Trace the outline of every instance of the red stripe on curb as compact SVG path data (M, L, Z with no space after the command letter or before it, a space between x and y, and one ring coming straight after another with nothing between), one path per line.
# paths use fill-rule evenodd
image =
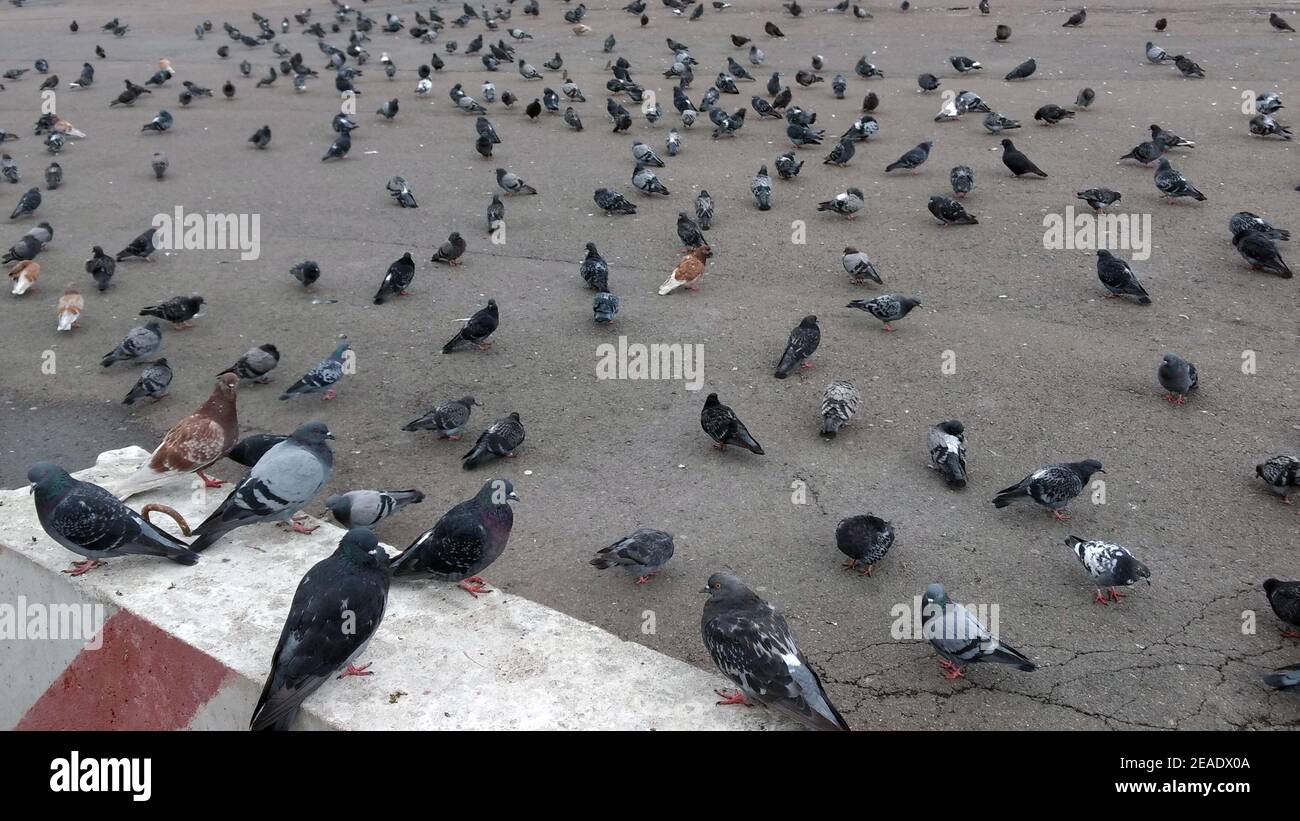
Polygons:
M132 613L120 609L107 620L102 630L103 646L96 650L83 649L18 722L16 730L173 730L186 728L199 709L215 695L233 671L221 663Z

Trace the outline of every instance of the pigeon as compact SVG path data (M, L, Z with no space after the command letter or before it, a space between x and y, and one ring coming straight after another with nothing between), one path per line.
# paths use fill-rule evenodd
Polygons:
M237 90L235 85L231 81L227 80L222 87L223 96L228 100L232 99L235 97Z
M1044 179L1049 175L1040 169L1024 154L1017 149L1010 139L1003 139L1001 143L1003 147L1002 162L1015 176L1020 177L1026 174L1033 174Z
M494 193L487 211L487 218L489 231L494 233L504 226L505 207L501 199L499 194Z
M873 112L879 107L879 96L874 92L870 92L863 97L862 112Z
M1270 12L1269 17L1269 22L1273 28L1280 31L1295 32L1295 30L1288 22L1275 12Z
M783 32L772 22L769 21L764 23L764 31L770 36L776 38L781 38L785 36Z
M145 518L126 506L104 488L74 478L59 466L46 462L38 462L30 467L27 475L38 519L45 533L57 543L86 559L75 563L66 573L80 575L104 564L103 560L128 555L143 555L163 557L180 564L193 565L200 558L182 542L154 526Z
M841 138L828 156L824 159L823 164L834 165L841 167L846 166L855 153L854 140L851 139Z
M84 308L84 301L78 288L73 284L69 284L60 298L57 305L58 326L57 331L70 331L77 327L81 312Z
M35 283L41 271L40 264L31 260L18 261L8 272L8 276L15 282L12 288L12 295L19 296L25 294Z
M256 131L247 141L254 144L257 149L265 149L271 140L272 134L269 125L264 125Z
M780 155L776 158L775 165L779 177L784 180L792 179L798 175L803 165L803 161L797 161L793 152L789 152ZM770 191L770 176L769 178L769 193Z
M579 267L579 273L590 288L599 290L607 285L609 272L607 263L599 253L595 244L588 242L585 247L586 255Z
M714 204L712 199L707 190L702 189L696 196L695 206L696 219L701 230L706 231L710 230L712 221L714 214Z
M595 190L593 198L598 208L604 212L607 216L613 214L636 214L637 206L612 189L602 187Z
M306 260L293 266L290 271L294 278L301 282L304 287L308 287L315 283L320 277L320 269L317 262L310 260Z
M1062 25L1062 27L1080 27L1085 22L1087 15L1086 8L1082 8L1070 16Z
M119 361L127 362L144 360L157 352L162 344L161 329L157 321L148 321L145 325L132 328L115 349L103 357L100 364L104 367L108 367Z
M1161 192L1167 202L1182 197L1190 197L1197 201L1204 201L1208 198L1198 190L1179 172L1171 166L1167 158L1161 157L1158 162L1157 169L1154 176L1155 185Z
M163 179L169 167L169 162L164 152L154 152L151 159L151 166L157 180Z
M660 287L658 293L665 296L680 286L684 286L689 290L699 290L693 283L704 273L708 258L712 257L712 252L708 245L701 245L683 257L664 283Z
M885 167L886 173L899 168L909 169L914 171L927 161L933 141L924 141L904 154L900 158Z
M515 195L534 195L538 193L536 189L526 183L519 177L503 168L497 168L495 173L498 186L508 194Z
M883 285L883 281L878 272L865 253L852 246L847 246L844 250L842 260L843 268L849 276L851 283L857 285L864 284L868 279Z
M786 130L787 136L793 146L799 148L811 145L820 145L825 131L811 129L807 126L794 122L790 122Z
M106 290L115 271L116 263L113 257L106 255L101 246L94 246L92 250L92 256L85 264L85 270L92 275L96 283L97 289L102 292Z
M940 87L941 81L934 75L930 73L923 73L917 77L918 86L922 92L934 91Z
M513 457L515 452L525 439L525 432L517 412L512 412L507 417L497 420L480 435L473 448L462 457L462 467L466 470L470 470L494 458L503 457Z
M666 196L671 192L658 180L656 175L641 162L637 162L633 171L632 180L633 186L644 194L658 194Z
M161 358L150 363L142 372L138 380L124 399L122 405L132 405L144 398L151 398L157 401L168 395L168 387L172 380L173 373L165 358Z
M155 241L156 227L150 227L116 255L116 261L120 262L132 257L141 258L149 261L156 250Z
M339 135L331 144L322 158L322 162L332 159L341 159L345 158L351 148L351 140L349 131L341 131Z
M1119 158L1121 161L1125 159L1132 159L1142 164L1147 165L1161 157L1165 150L1164 146L1154 140L1141 143L1126 154Z
M1270 674L1264 676L1263 681L1270 686L1279 689L1286 689L1300 686L1300 664L1297 664L1277 670Z
M38 209L41 204L42 198L39 188L32 187L21 196L10 217L11 220L32 215Z
M1104 473L1101 462L1094 460L1086 460L1081 462L1048 465L1035 471L1016 484L999 491L993 502L994 506L1000 509L1022 499L1029 499L1048 509L1057 521L1065 521L1070 517L1064 511L1071 501L1081 492L1094 473Z
M395 176L390 179L386 185L386 189L397 204L403 208L414 208L418 207L418 203L406 180L400 176Z
M296 429L292 435L272 447L261 457L221 504L194 531L196 538L189 547L196 552L202 552L234 529L251 524L289 521L294 532L312 532L293 518L319 491L328 481L332 472L333 455L326 442L334 437L323 422L309 422Z
M20 179L20 173L16 162L11 155L7 154L0 154L0 174L6 181L16 184Z
M1095 188L1082 191L1076 193L1076 198L1083 200L1097 213L1121 200L1121 193L1103 188Z
M371 490L357 490L338 495L332 495L326 499L325 506L339 524L350 530L357 527L370 528L407 505L418 504L424 500L425 494L416 489L383 491Z
M856 215L865 205L864 195L860 189L855 187L848 189L831 200L819 202L817 208L817 212L833 212L844 216L849 219L854 219Z
M945 226L952 224L978 224L978 220L974 215L967 213L961 203L954 199L938 195L932 195L928 203L928 210Z
M142 131L152 131L160 133L169 130L173 124L173 117L168 111L162 110L148 123L142 126Z
M1101 248L1097 253L1097 274L1099 279L1109 292L1108 298L1128 296L1136 297L1138 304L1149 305L1152 301L1127 262L1115 256L1107 250Z
M701 631L704 644L717 667L740 688L733 695L718 689L719 705L761 703L813 729L848 731L850 727L831 702L817 675L796 643L784 617L734 576L722 572L711 575L704 591L710 595L703 608Z
M840 428L849 423L856 414L862 397L856 387L847 381L837 380L831 382L824 391L821 405L822 425L820 436L827 438L835 438Z
M964 676L964 668L967 664L986 661L1009 665L1026 672L1037 670L1037 666L1021 653L992 635L965 607L950 600L942 583L935 582L928 586L923 598L922 618L923 634L942 657L940 664L945 678L950 680Z
M1115 588L1119 586L1131 586L1142 580L1146 580L1149 586L1150 570L1132 555L1130 551L1122 546L1104 541L1086 540L1070 535L1065 542L1097 585L1094 601L1101 604L1121 601L1122 597Z
M613 566L627 567L637 575L636 585L649 583L674 554L673 534L650 528L639 528L630 534L607 547L600 549L589 563L598 569L603 570Z
M60 164L56 162L52 162L47 168L44 175L48 190L54 190L58 188L62 185L64 177L62 168Z
M1145 54L1148 61L1154 64L1160 64L1168 61L1172 58L1164 49L1148 41L1146 44Z
M349 341L345 338L339 341L331 355L314 366L280 395L279 399L283 401L297 397L324 391L322 399L331 400L336 396L336 390L333 386L339 381L345 372L344 361L346 353L350 350Z
M803 318L795 329L791 331L786 348L777 366L774 374L777 379L785 379L796 366L807 368L813 367L807 360L813 356L820 344L821 335L816 316L810 315Z
M377 305L383 304L387 298L394 295L409 296L407 289L415 276L415 264L410 253L406 252L402 257L390 264L378 290L373 299L373 303Z
M1095 92L1092 88L1086 87L1079 91L1075 104L1077 108L1084 109L1089 108L1095 99Z
M618 312L620 302L618 297L609 291L608 286L602 285L593 298L593 307L594 321L598 324L606 325L613 322Z
M771 210L771 178L768 174L766 163L760 169L751 182L751 192L760 211Z
M975 187L975 172L970 170L970 166L958 165L953 168L948 174L948 181L952 186L952 192L959 197L963 197L970 193L971 189Z
M152 316L170 322L174 329L185 329L192 328L193 324L189 321L197 316L205 301L202 296L177 296L156 305L146 306L139 311L139 316Z
M438 434L438 438L444 438L454 441L459 440L463 429L467 423L471 414L472 407L480 405L473 397L467 396L457 400L448 400L440 403L432 409L403 427L403 431L435 430Z
M275 345L268 343L247 350L232 366L218 374L233 374L240 380L248 380L258 383L265 383L270 381L269 372L275 368L279 361L280 355Z
M632 146L632 153L635 162L660 168L665 167L665 163L654 151L654 150L641 141L635 141Z
M986 130L993 134L997 134L1005 130L1019 129L1021 126L1020 122L1015 120L1004 117L994 112L990 112L984 116L982 123Z
M951 56L949 60L954 69L963 74L968 72L982 70L983 66L979 62L964 56Z
M1034 115L1034 119L1042 122L1046 125L1053 125L1058 124L1061 120L1075 117L1075 113L1054 104L1046 104L1038 109Z
M682 145L682 139L679 132L675 129L670 129L666 139L666 150L669 156L677 156L681 149Z
M464 345L474 345L480 350L485 350L491 346L492 342L489 338L497 328L499 320L498 306L494 299L489 299L486 306L465 320L465 325L442 347L442 353L447 354Z
M1263 586L1266 595L1274 612L1283 622L1300 628L1300 582L1292 581L1281 581L1273 577L1264 582ZM1289 638L1300 638L1300 630L1287 629L1282 631L1283 636Z
M854 300L846 306L859 309L867 312L883 322L885 331L893 331L892 322L902 319L914 308L921 305L920 301L914 298L898 295L883 295L869 300Z
M943 475L948 486L957 489L963 488L967 485L966 450L963 424L957 419L938 423L929 429L927 440L929 451L931 467L940 471Z
M1158 369L1158 378L1161 385L1167 392L1163 398L1171 403L1184 404L1189 393L1198 387L1198 374L1195 365L1172 353L1166 353Z
M1177 69L1186 77L1206 77L1203 69L1196 63L1183 55L1177 55L1173 58Z
M433 527L418 537L389 564L394 577L422 576L444 581L454 581L474 598L479 594L492 592L478 574L500 557L506 548L513 524L513 511L508 502L519 500L511 482L503 479L491 479L485 483L474 497L457 505L443 515Z
M729 407L720 403L716 393L712 393L707 397L701 413L701 427L715 443L713 447L723 451L730 444L743 447L758 455L764 455L763 449Z
M1255 107L1256 113L1265 114L1273 114L1284 107L1277 93L1271 92L1264 92L1256 96L1255 103Z
M1289 129L1279 123L1269 115L1263 114L1256 114L1249 122L1249 129L1251 134L1264 137L1271 136L1278 136L1287 141L1291 140L1291 133Z
M1004 79L1010 81L1027 78L1033 74L1037 68L1036 60L1032 58L1018 65L1009 72Z
M438 263L445 263L451 266L457 266L461 264L459 260L465 252L467 244L463 237L457 232L452 232L444 243L440 245L431 258L431 262Z
M895 539L895 531L892 525L880 518L870 514L847 517L838 523L836 530L836 543L840 552L849 557L843 566L846 571L851 571L861 565L860 576L870 577L875 564L882 560L892 547Z
M1275 228L1266 220L1250 212L1242 212L1233 214L1229 222L1229 229L1234 238L1238 235L1250 231L1259 231L1272 240L1289 241L1291 233L1287 230Z
M676 228L679 239L683 242L680 253L687 253L707 243L699 225L684 211L679 211Z
M133 473L111 488L115 495L124 500L134 495L156 489L193 474L202 480L204 488L220 487L223 483L207 476L204 471L224 457L238 441L237 390L238 378L231 373L218 376L212 392L203 405L169 430L147 460ZM145 382L149 368L140 379ZM171 381L169 368L167 380Z
M1250 265L1254 269L1264 270L1277 275L1282 278L1292 278L1293 274L1286 262L1282 259L1276 245L1267 233L1260 231L1244 231L1234 236L1233 243L1239 253Z
M368 675L368 664L357 668L354 663L378 629L386 609L390 581L389 558L373 532L363 527L347 531L334 552L311 567L298 585L272 659L271 668L250 721L250 730L289 730L303 702L334 676Z

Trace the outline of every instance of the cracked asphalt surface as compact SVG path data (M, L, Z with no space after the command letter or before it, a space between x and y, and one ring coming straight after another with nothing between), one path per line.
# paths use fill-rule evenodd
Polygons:
M1300 642L1281 638L1260 586L1265 577L1300 578L1297 515L1257 483L1254 464L1297 448L1295 284L1248 271L1229 243L1227 216L1248 209L1296 231L1293 146L1249 137L1240 108L1242 90L1293 92L1296 38L1274 33L1253 6L1195 0L1166 13L1093 6L1082 30L1062 29L1060 8L995 0L993 16L922 3L905 15L873 3L871 22L810 12L796 21L769 0L686 21L653 4L646 29L612 3L589 3L591 35L574 37L554 0L542 0L542 18L511 18L536 36L516 48L536 66L558 50L590 101L577 106L588 128L573 134L556 116L529 123L521 108L559 75L529 84L509 69L490 76L522 99L511 111L489 107L503 142L491 163L473 153L473 119L453 111L446 91L459 80L474 97L487 74L475 58L442 53L445 40L469 41L482 26L446 30L431 47L403 35L372 34L350 159L320 164L339 102L328 78L295 95L288 80L254 89L272 55L233 44L229 61L217 57L223 19L250 29L252 9L277 21L297 9L281 2L33 2L1 12L0 47L6 69L45 57L61 78L58 111L90 135L59 156L68 181L37 212L56 227L37 287L23 299L0 298L0 481L17 487L31 461L54 457L77 469L106 448L153 442L208 395L212 376L252 345L271 340L283 353L275 384L240 391L244 430L284 432L312 417L326 420L339 437L331 493L359 487L421 487L430 498L380 526L384 541L402 547L498 470L522 495L508 552L484 574L489 582L698 665L711 666L699 638L700 588L711 571L730 569L782 610L851 726L858 729L1214 729L1300 727L1300 698L1262 686L1262 673L1300 660ZM788 149L781 124L750 119L734 140L715 144L700 123L658 176L674 194L621 219L593 213L592 190L605 184L631 196L631 139L660 148L675 117L613 136L604 121L604 36L613 31L638 80L670 101L665 36L686 42L701 65L691 95L697 100L732 49L727 33L755 36L773 69L792 75L816 52L850 80L846 100L834 100L827 83L794 94L832 134L847 128L867 91L880 94L880 133L843 170L820 163L829 147L800 152L807 165L795 182L775 181L772 212L757 212L747 189L754 171ZM1119 213L1152 214L1153 257L1133 264L1155 301L1145 308L1104 299L1089 251L1044 250L1042 221L1097 185L1122 191ZM998 605L1002 637L1041 666L1034 674L978 664L959 682L943 681L928 643L891 638L891 612L936 579L956 601ZM114 252L178 204L188 210L261 214L261 259L241 262L236 251L186 251L119 265L113 289L99 295L81 267L93 243ZM209 303L193 331L166 331L163 351L177 372L169 400L130 408L120 405L138 370L96 362L132 326L137 308L180 293L202 293ZM469 446L398 431L439 399L478 396L470 433L517 409L529 437L514 461L468 474L458 464ZM1089 458L1105 462L1106 504L1079 498L1066 525L1025 506L996 512L991 496L1044 463ZM624 335L632 342L704 345L704 391L672 381L597 381L596 347ZM936 124L941 98L915 88L924 70L1027 124L1009 136L1051 177L1018 181L1007 174L977 116ZM655 294L676 259L675 217L703 186L717 201L713 260L698 293ZM1117 606L1094 606L1088 578L1062 543L1069 534L1123 543L1153 571ZM1207 203L1161 204L1148 169L1114 162L1146 136L1151 121L1198 143L1172 160L1208 197ZM678 555L651 585L585 564L592 553L641 525L674 532ZM0 91L0 126L23 137L5 146L21 166L24 184L0 186L5 209L50 161L32 132L40 81L31 73ZM833 531L840 518L868 511L894 522L899 540L869 580L841 572ZM281 389L330 351L338 334L351 338L358 364L333 402L275 400ZM926 428L953 417L968 427L971 485L954 494L926 466ZM598 244L624 305L614 328L596 328L577 269L587 240ZM713 452L697 421L709 391L734 408L768 453ZM956 163L974 168L977 187L965 203L981 225L942 229L924 209ZM790 329L807 313L818 314L824 338L811 370L780 383L770 375ZM850 379L865 395L858 419L831 443L817 437L820 392L831 379ZM490 353L439 354L440 345L490 296L501 304L501 325ZM507 200L507 243L490 245L484 217L498 165L517 171L542 194ZM1154 371L1170 349L1198 365L1203 387L1184 407L1162 403ZM888 333L845 303L879 293L912 293L925 303ZM369 301L388 264L409 249L420 264L410 297L376 307ZM107 109L126 76L141 83L166 55L179 77L132 109ZM1067 106L1085 84L1098 92L1092 109L1053 129L1031 124L1035 108L1050 101ZM67 281L81 283L87 306L78 332L56 334L53 306ZM1146 39L1197 59L1209 77L1193 81L1142 59ZM839 266L842 247L868 251L886 287L852 287ZM867 193L864 214L851 222L815 212L815 204L853 184ZM433 269L427 258L452 229L470 241L464 267ZM233 78L238 98L176 105L181 79L214 88ZM925 138L937 145L920 173L883 175L883 166ZM435 48L447 60L428 99L415 97L416 68ZM400 211L383 189L390 175L406 176L421 207ZM303 293L287 270L308 257L325 271L314 293ZM297 28L280 38L320 71L324 59ZM165 105L177 118L172 133L144 136L138 129ZM958 78L946 58L960 52L983 62L984 74ZM1001 75L1030 55L1040 68L1028 82L1006 83ZM91 90L66 91L85 59L98 69ZM862 54L886 72L885 80L861 80L851 70ZM154 181L149 156L161 147L172 161L166 180ZM132 26L121 40L96 31L114 13ZM275 135L264 153L243 142L265 122ZM391 124L370 113L391 96L403 107ZM412 14L415 4L370 3L367 12ZM385 50L400 68L390 83L376 64ZM789 243L793 220L806 220L807 244ZM218 27L200 43L190 32L206 16ZM991 41L998 22L1013 27L1010 44ZM57 352L57 373L40 372L44 350ZM769 18L788 34L779 42L761 34ZM807 504L792 504L792 482L807 483ZM35 220L4 226L7 246ZM1258 372L1242 373L1242 352L1255 351ZM1149 31L1158 15L1171 19L1164 35ZM253 79L238 77L236 62L253 62ZM940 370L946 351L956 355L955 374ZM435 4L449 21L459 5Z

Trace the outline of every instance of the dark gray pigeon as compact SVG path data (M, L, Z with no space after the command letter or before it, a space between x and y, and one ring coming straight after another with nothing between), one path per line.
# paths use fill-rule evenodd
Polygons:
M301 426L288 438L270 448L253 466L247 476L238 483L224 501L193 531L197 539L189 546L196 552L202 551L236 528L257 523L290 521L294 532L312 532L291 518L316 495L329 479L332 472L333 455L325 441L334 438L324 422L310 422Z
M590 561L591 565L602 570L614 566L625 566L637 574L636 585L648 583L674 554L674 543L672 534L651 528L639 528L632 533L607 547L600 549Z
M1295 628L1300 628L1300 581L1281 581L1271 577L1263 583L1265 593L1275 614L1283 622ZM1284 629L1282 633L1283 637L1292 638L1300 638L1300 631L1293 629Z
M718 704L749 704L751 699L775 710L811 728L821 730L850 730L849 726L829 699L817 675L799 649L784 617L734 576L716 572L710 577L704 591L710 595L704 606L701 627L703 643L717 667L740 688L738 692L730 694L723 690L716 691L724 699Z
M1032 174L1045 179L1049 175L1040 169L1024 154L1018 150L1010 139L1004 139L1000 142L1003 147L1002 162L1015 176L1020 177L1026 174Z
M1154 141L1148 141L1141 143L1126 154L1121 156L1119 160L1132 159L1142 164L1147 165L1161 157L1165 150L1164 146Z
M875 564L882 560L892 547L895 539L895 532L892 524L869 513L845 518L838 523L836 530L836 546L849 560L843 564L845 571L853 571L861 564L860 576L871 576Z
M1238 252L1254 270L1263 270L1277 275L1282 278L1292 278L1293 274L1286 262L1281 258L1279 250L1269 234L1263 231L1247 230L1234 236L1233 243Z
M337 521L346 528L363 527L372 527L382 520L408 505L421 503L424 499L426 494L416 489L408 490L356 490L328 497L325 504Z
M124 399L122 404L131 405L143 398L151 398L156 401L167 396L169 386L173 377L173 373L165 358L160 358L147 366L142 372L136 383Z
M368 665L352 666L380 626L386 607L390 581L387 556L371 530L359 528L347 531L332 554L309 568L297 587L272 660L272 666L250 721L250 730L289 730L302 703L333 676L368 675Z
M797 327L791 331L786 348L777 366L774 374L777 379L785 379L796 366L807 368L813 367L807 361L816 351L820 344L821 334L815 314L803 318Z
M764 451L745 426L736 416L730 407L719 402L717 393L711 393L707 398L701 413L701 427L715 443L713 447L723 451L730 444L743 447L758 455L763 455Z
M914 171L927 161L933 141L924 141L904 154L897 160L886 166L885 171L889 172L899 168L909 169Z
M497 329L499 322L499 314L497 305L494 299L489 299L487 305L465 320L465 324L456 335L443 346L442 352L447 355L459 347L471 344L481 350L487 350L492 344L490 337Z
M323 400L333 399L337 392L333 386L339 381L344 373L344 355L350 348L349 341L345 338L338 342L334 351L330 356L318 363L289 387L278 399L283 400L324 391Z
M594 320L597 324L606 325L611 324L617 316L620 304L619 298L609 290L607 286L602 286L593 298L593 312Z
M944 677L950 680L964 676L964 668L967 664L985 661L1009 665L1023 671L1035 671L1037 666L1021 653L993 636L965 607L950 600L942 584L935 582L928 586L923 599L922 619L923 633L943 658L940 662Z
M471 395L460 399L444 401L403 427L402 431L432 430L438 432L438 438L446 438L454 441L460 439L462 431L470 418L472 407L481 405Z
M383 304L388 297L398 295L404 296L408 295L407 289L413 280L415 273L415 264L410 253L406 252L402 257L390 264L378 290L373 299L373 303L377 305Z
M1161 385L1167 392L1163 398L1171 403L1184 404L1189 393L1198 387L1198 374L1195 365L1172 353L1166 353L1158 369L1158 378Z
M181 564L194 565L199 557L182 542L150 524L146 519L122 503L110 492L94 484L77 480L60 467L47 461L30 466L27 476L39 521L43 529L54 541L86 559L64 572L80 575L103 564L103 560L128 555L144 555L164 557Z
M1094 473L1104 473L1101 462L1094 460L1086 460L1081 462L1054 464L1040 468L1014 485L999 491L993 502L996 508L1004 508L1019 500L1028 499L1049 510L1054 518L1060 522L1070 518L1064 511L1069 504L1083 489Z
M479 436L473 448L462 457L462 467L466 470L470 470L494 458L503 457L513 457L515 452L525 439L525 432L518 412L512 412L507 417L497 420Z
M1097 254L1097 274L1099 279L1109 292L1107 298L1130 296L1136 297L1138 304L1149 305L1152 301L1127 262L1115 256L1105 249L1098 249Z
M246 352L230 367L220 373L232 373L242 380L250 380L260 384L270 381L269 372L275 368L279 361L280 355L275 345L267 343L251 349Z
M1122 196L1119 192L1102 188L1093 188L1075 193L1076 198L1084 200L1095 212L1099 212L1119 201Z
M1271 491L1279 496L1285 504L1290 504L1289 495L1293 492L1291 488L1300 487L1300 459L1287 455L1277 455L1256 466L1256 473L1269 487Z
M138 326L132 329L115 348L101 359L101 366L108 367L117 362L139 361L150 357L160 349L162 342L161 327L157 321L149 321L142 326Z
M39 188L32 187L21 196L10 217L11 220L29 216L39 208L42 198Z
M1132 555L1129 550L1119 545L1102 541L1084 540L1071 535L1065 542L1097 585L1094 602L1108 605L1110 601L1119 602L1123 597L1114 589L1119 586L1131 586L1144 579L1150 584L1150 570Z
M1204 201L1208 198L1197 189L1179 172L1171 166L1167 158L1161 157L1158 162L1157 169L1154 175L1155 184L1167 202L1177 198L1189 197L1199 201Z
M1036 60L1031 58L1014 67L1004 78L1006 81L1010 81L1027 78L1035 72L1037 68Z
M478 574L499 558L506 548L513 524L513 511L508 502L519 500L510 481L503 479L491 479L485 483L474 497L453 507L429 530L414 540L391 564L393 577L422 576L444 581L456 581L459 587L477 599L477 594L492 592Z
M929 199L927 207L931 214L940 221L942 226L953 225L968 225L979 224L976 216L967 212L962 204L955 199L939 195L932 195Z
M967 483L966 447L963 424L956 419L939 423L929 429L927 443L932 467L943 473L946 483L953 488L964 488Z

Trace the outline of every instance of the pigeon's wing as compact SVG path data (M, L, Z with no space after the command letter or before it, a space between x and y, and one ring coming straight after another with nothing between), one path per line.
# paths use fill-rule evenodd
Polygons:
M490 539L490 534L477 515L478 507L474 499L459 504L440 519L434 527L417 538L392 564L394 575L421 573L460 579L479 561Z

